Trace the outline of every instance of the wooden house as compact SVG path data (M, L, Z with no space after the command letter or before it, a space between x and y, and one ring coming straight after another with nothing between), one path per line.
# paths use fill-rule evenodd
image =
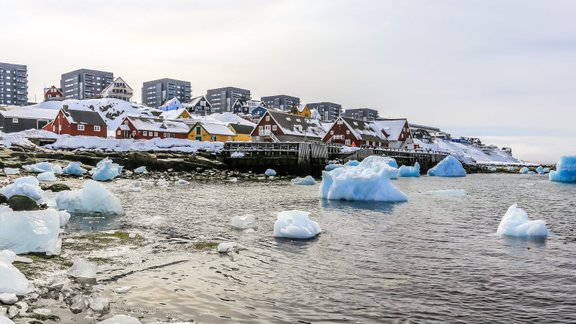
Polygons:
M186 103L182 105L187 109L189 113L202 116L207 115L209 115L213 113L213 109L211 104L210 103L205 97L206 96L199 96L192 98L189 103Z
M27 108L18 107L12 109L0 110L0 131L6 133L17 132L29 129L41 129L57 117L58 110L50 109L26 107Z
M225 123L221 123L196 122L190 129L189 133L187 138L191 140L204 141L219 142L232 141L236 135Z
M254 127L253 126L236 123L231 123L227 126L236 134L232 139L232 141L237 141L248 142L252 140L251 134L254 129Z
M356 147L387 147L388 143L387 136L374 122L354 119L340 116L336 120L323 138L323 142L339 144Z
M290 112L291 114L307 118L311 118L312 116L312 112L310 108L306 105L300 104L293 107Z
M142 139L163 138L187 138L187 135L190 129L189 125L180 120L166 120L158 118L127 116L116 130L115 137L119 139L124 138Z
M174 110L163 111L157 116L160 118L168 120L184 119L188 119L192 118L190 113L189 112L186 108L181 108Z
M62 91L63 90L53 85L49 88L45 88L44 91L44 100L47 101L60 101L64 100L64 95Z
M269 109L262 117L253 131L251 135L253 141L264 142L317 141L321 141L326 132L319 121L295 115L282 112L277 110Z
M89 110L75 110L69 109L67 105L64 105L62 109L61 108L54 120L44 126L43 129L49 131L59 134L79 135L88 136L107 137L107 125L100 115L99 113Z
M414 143L411 132L409 124L407 119L378 119L373 122L379 127L379 128L387 134L387 138L389 142L388 147L398 149L415 149Z

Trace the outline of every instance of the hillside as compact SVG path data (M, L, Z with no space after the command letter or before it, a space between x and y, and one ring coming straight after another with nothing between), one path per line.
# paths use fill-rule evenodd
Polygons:
M467 164L479 164L502 165L512 165L514 164L523 165L527 163L517 159L506 152L499 149L493 149L484 151L476 146L443 140L437 140L433 143L425 143L415 138L415 144L417 144L424 149L447 152L456 157L460 160Z

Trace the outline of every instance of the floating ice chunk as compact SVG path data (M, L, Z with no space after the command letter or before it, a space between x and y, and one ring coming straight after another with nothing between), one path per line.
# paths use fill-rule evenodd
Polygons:
M544 174L544 168L542 166L538 166L536 169L536 172L539 174Z
M96 264L80 258L76 258L74 261L73 266L68 269L67 274L72 277L86 279L96 279L97 269L98 269Z
M519 172L519 173L524 174L528 174L530 172L529 168L525 167L522 167Z
M414 166L407 166L403 165L399 168L398 172L400 177L419 177L420 175L420 166L418 162L415 162Z
M97 163L96 167L93 171L92 178L98 181L106 181L114 179L116 177L120 176L123 167L117 164L112 162L109 158L106 158Z
M48 255L59 254L61 249L61 242L58 236L63 219L60 212L52 209L33 211L14 211L6 206L0 206L0 249L10 249L16 253L43 252L47 253Z
M322 231L318 223L309 219L309 214L311 213L297 210L292 210L288 211L284 211L277 213L277 219L274 225L274 236L276 237L296 239L309 239L318 235Z
M233 216L231 219L230 223L232 227L239 229L244 229L253 228L257 227L257 224L255 216L250 214L245 214L247 215L237 216Z
M148 173L147 168L146 170L146 166L142 166L137 168L132 171L137 174L143 174Z
M407 196L394 186L393 186L389 179L397 174L397 170L388 164L389 159L378 156L370 156L362 161L358 166L352 167L341 167L329 172L324 171L322 175L323 179L320 188L320 192L321 198L333 200L350 200L367 201L400 202L407 201Z
M326 171L331 171L335 169L343 167L344 165L337 163L332 163L325 166L325 168Z
M217 248L218 253L227 253L233 251L233 250L236 245L236 243L234 242L222 242L224 243L220 243Z
M8 294L23 295L27 293L29 287L29 283L25 276L15 267L12 264L16 256L15 252L8 250L2 250L0 253L0 293L4 294Z
M49 182L56 181L57 179L54 172L52 171L48 171L46 172L40 173L37 177L38 180L40 181L44 181Z
M562 156L556 166L556 170L550 171L549 178L550 181L570 183L576 182L576 156Z
M265 171L265 175L271 177L276 176L277 174L277 172L273 169L268 169Z
M125 315L116 315L114 316L109 318L105 320L99 322L99 324L141 324L141 322L137 319L133 317Z
M343 165L345 166L356 166L360 164L360 162L356 160L350 160Z
M83 168L82 167L80 162L69 162L68 166L67 166L63 169L63 173L70 175L79 176L83 176L84 174L87 170Z
M20 174L20 169L18 168L11 168L7 167L3 169L5 170L4 171L5 175L15 175Z
M119 198L109 191L108 191L104 185L92 180L88 180L83 183L83 188L78 190L66 191L60 192L56 199L56 202L59 209L64 209L72 213L82 213L123 214L124 212Z
M37 201L41 200L43 196L43 192L39 185L39 181L36 177L32 176L28 176L15 179L13 183L1 189L0 188L0 192L4 195L9 198L14 195L24 195L33 199Z
M497 229L497 234L502 235L516 237L546 237L548 234L546 223L542 220L530 220L526 212L515 204L510 206Z
M175 184L180 186L184 186L189 185L190 182L182 179L177 179L179 180L175 181Z
M303 178L298 177L294 179L291 180L291 183L295 185L314 185L316 184L316 180L311 176L307 176Z
M453 156L449 155L441 161L434 167L427 172L428 176L451 177L466 177L466 172L462 165L460 161Z
M39 162L39 163L28 165L24 165L23 167L26 171L36 173L41 173L49 171L53 171L53 164L49 162Z
M245 153L243 152L234 152L229 156L232 158L241 158L245 156Z
M546 167L546 169L545 167L543 171L544 173L545 174L550 172L550 168Z

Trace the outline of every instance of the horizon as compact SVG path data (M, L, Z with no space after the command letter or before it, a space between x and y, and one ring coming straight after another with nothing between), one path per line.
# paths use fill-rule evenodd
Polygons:
M0 43L1 62L27 65L28 71L29 101L42 101L44 87L59 86L61 74L82 68L109 71L122 78L134 89L133 101L140 102L142 82L163 78L172 78L192 82L192 96L204 95L207 89L229 86L249 89L254 99L269 95L284 94L299 97L302 103L328 101L341 104L343 109L368 108L377 109L382 118L404 117L412 123L435 126L455 136L480 137L485 143L512 147L514 157L531 162L553 164L563 155L576 154L576 132L571 129L576 99L572 84L576 84L576 36L571 15L576 3L556 0L553 7L546 1L450 1L363 1L361 6L347 1L273 1L253 0L240 3L232 1L135 1L86 3L67 0L56 6L40 1L2 3L4 16L0 23L5 41ZM22 17L27 17L29 23L21 24Z

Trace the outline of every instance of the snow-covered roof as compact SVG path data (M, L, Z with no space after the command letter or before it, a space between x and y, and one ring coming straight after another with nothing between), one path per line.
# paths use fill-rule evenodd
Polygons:
M127 116L126 119L130 121L134 127L138 130L147 131L155 131L177 133L188 133L190 128L189 125L179 120L165 120L157 118L139 117L131 116Z
M89 110L76 110L65 107L61 111L63 112L65 117L70 123L83 124L105 126L107 126L106 122L102 118L97 112Z
M173 97L173 98L166 101L163 105L158 108L165 111L171 110L174 110L182 108L182 105L180 101L175 97Z
M374 122L354 119L340 116L337 120L342 120L352 132L355 137L360 140L369 141L379 141L377 142L387 141L385 134L381 130Z
M186 111L188 111L184 108L180 108L180 109L164 111L163 110L159 117L166 119L176 119L180 118L182 114Z
M376 126L385 131L388 136L388 141L398 141L404 127L407 123L407 119L386 119L384 120L375 120L374 122Z
M217 135L234 136L236 135L233 131L228 128L226 124L220 123L212 123L200 122L197 124L199 124L211 135Z
M296 110L301 113L305 110L306 107L307 106L303 104L299 104L295 106Z
M229 126L232 127L236 134L251 134L254 129L254 126L245 125L241 124L230 123Z
M4 111L0 111L0 114L7 118L12 118L33 119L41 119L54 120L58 113L58 111L56 110L37 108L26 107L24 108L17 108L11 109Z
M206 100L205 96L201 95L203 96L198 96L191 99L189 103L183 105L188 106L194 107L196 106L200 106L200 102L204 99L204 100L206 103L206 107L211 107L210 101Z
M262 117L264 119L267 113L274 119L285 135L304 136L315 138L322 138L326 133L326 132L319 120L307 118L274 110L268 110L266 114Z
M105 88L101 91L101 95L104 97L110 96L116 94L112 91L114 88L118 88L126 91L127 92L122 94L126 95L130 95L130 97L133 93L133 89L120 77L117 77L116 79ZM125 85L125 87L118 87L115 85L119 83Z
M251 126L255 126L257 125L252 122L247 120L235 114L229 112L226 112L218 114L213 114L201 119L201 120L206 122L223 123L233 123L246 125Z

